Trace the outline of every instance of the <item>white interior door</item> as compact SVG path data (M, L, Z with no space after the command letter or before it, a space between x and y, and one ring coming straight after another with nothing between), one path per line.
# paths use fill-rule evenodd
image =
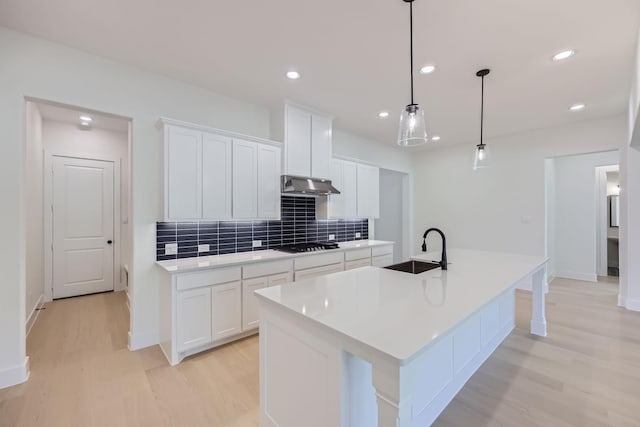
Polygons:
M114 229L114 183L113 162L62 157L53 157L53 204L52 209L53 253L53 299L100 292L114 290L114 247L113 243Z

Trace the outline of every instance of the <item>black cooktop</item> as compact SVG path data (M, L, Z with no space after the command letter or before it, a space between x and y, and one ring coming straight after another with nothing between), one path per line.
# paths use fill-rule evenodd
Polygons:
M308 243L302 243L291 245L284 245L274 249L281 251L291 253L314 252L340 248L337 243L318 242L310 242Z

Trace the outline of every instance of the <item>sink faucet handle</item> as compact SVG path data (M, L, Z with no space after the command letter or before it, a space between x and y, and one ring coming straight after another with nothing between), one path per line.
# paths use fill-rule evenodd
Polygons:
M427 252L426 238L423 238L422 251L423 252Z

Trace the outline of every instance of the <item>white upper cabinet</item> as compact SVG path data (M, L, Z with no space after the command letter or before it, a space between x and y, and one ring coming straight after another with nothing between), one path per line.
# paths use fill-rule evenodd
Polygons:
M266 145L258 145L257 172L257 214L258 218L280 218L280 196L281 190L280 186L281 156L281 150L277 147Z
M313 114L312 116L311 131L311 177L329 179L331 178L332 142L332 120L324 116Z
M357 216L364 218L379 218L379 168L372 166L361 164L357 164Z
M343 161L343 180L342 187L336 187L344 195L344 199L343 203L344 207L344 218L353 218L359 216L357 210L357 164L349 161Z
M237 135L231 132L194 125L182 124L173 120L161 119L160 123L164 125L164 221L196 220L267 219L280 219L280 195L281 151L280 144L254 137Z
M232 195L232 142L230 138L208 133L203 133L202 144L202 218L228 219L232 219L231 193Z
M332 119L324 115L292 105L286 103L284 117L285 174L289 175L327 179L331 178L332 134Z
M165 206L166 216L170 219L195 219L201 217L202 208L201 153L201 146L202 136L201 132L191 130L173 126L168 126L165 133L165 187L166 191Z
M233 217L239 219L248 219L257 218L257 202L258 198L257 179L257 158L258 148L256 143L237 139L233 141Z
M311 114L307 112L291 106L285 105L285 152L286 172L289 175L302 176L311 176Z
M340 195L331 195L326 202L319 200L317 214L318 219L366 218L375 218L379 197L376 190L370 184L363 181L375 175L374 170L377 172L377 168L370 166L362 165L349 161L337 159L333 159L331 163L331 179L334 186L340 191ZM357 170L361 166L368 168L370 175L366 173L359 175ZM360 198L366 199L359 203ZM364 192L368 193L365 197ZM359 191L363 192L362 196Z

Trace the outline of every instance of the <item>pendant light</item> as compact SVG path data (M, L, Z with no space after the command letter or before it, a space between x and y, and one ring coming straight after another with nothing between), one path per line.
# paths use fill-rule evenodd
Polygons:
M487 145L483 141L483 133L484 111L484 78L490 73L490 69L482 69L477 72L475 76L481 77L482 81L481 98L481 116L480 139L480 144L477 145L475 153L474 166L474 170L476 170L489 167L491 159L491 154Z
M412 8L414 0L402 0L410 4L410 52L411 98L411 103L404 107L401 113L398 136L398 145L403 146L414 146L423 144L427 142L427 135L423 109L419 105L414 102L414 85L413 46L413 15Z

